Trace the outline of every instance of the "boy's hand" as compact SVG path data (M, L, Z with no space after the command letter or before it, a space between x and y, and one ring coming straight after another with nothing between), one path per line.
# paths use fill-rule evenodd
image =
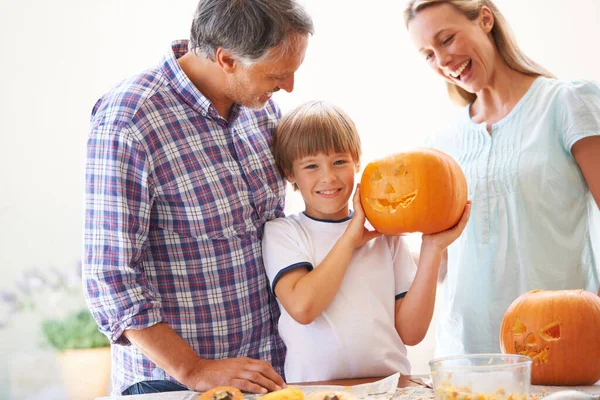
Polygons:
M375 230L370 230L365 227L366 218L360 200L360 185L358 183L353 199L354 214L351 221L344 234L348 236L353 244L354 248L359 248L369 241L382 235L381 233Z
M424 234L422 237L423 246L432 246L440 251L444 250L461 235L467 223L470 216L471 206L471 201L469 200L465 206L462 216L458 223L448 230L433 234Z

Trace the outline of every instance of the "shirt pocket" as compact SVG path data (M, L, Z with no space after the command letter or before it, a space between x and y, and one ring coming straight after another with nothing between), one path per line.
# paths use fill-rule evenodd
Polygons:
M182 173L173 177L160 186L153 210L152 219L158 227L171 231L183 236L207 240L226 239L241 235L246 229L244 222L247 212L247 191L244 182L235 165L216 164L212 165L204 165L199 168L188 165L173 169Z
M283 216L283 205L285 193L285 181L276 167L273 155L266 137L259 135L255 135L242 138L236 137L235 146L239 154L244 154L240 161L242 170L249 189L250 202L253 207L259 222L263 223L274 218Z

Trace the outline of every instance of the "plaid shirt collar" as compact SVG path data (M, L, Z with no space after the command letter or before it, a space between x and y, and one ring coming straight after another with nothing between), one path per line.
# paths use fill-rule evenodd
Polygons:
M163 58L161 62L161 69L169 83L188 105L204 116L211 116L214 118L221 118L211 101L205 96L199 90L191 81L183 71L177 60L189 51L189 40L176 40L171 43L171 50ZM237 116L240 106L234 103L231 110L231 116Z

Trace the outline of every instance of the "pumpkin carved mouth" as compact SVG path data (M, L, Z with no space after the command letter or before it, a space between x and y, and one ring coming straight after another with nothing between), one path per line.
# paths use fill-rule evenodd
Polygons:
M367 202L375 209L379 211L386 211L390 213L395 212L398 207L407 208L415 199L418 193L418 190L414 190L414 191L406 195L399 197L395 195L390 195L386 198L379 199L371 198L366 198Z

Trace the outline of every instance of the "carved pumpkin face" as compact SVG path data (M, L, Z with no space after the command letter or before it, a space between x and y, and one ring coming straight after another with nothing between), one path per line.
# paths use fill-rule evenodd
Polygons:
M399 153L369 163L363 172L361 180L361 202L367 218L374 228L385 234L394 234L412 232L434 233L445 230L455 225L461 216L468 197L466 180L462 171L458 165L448 154L432 149L422 148L414 151Z
M526 293L517 298L508 309L503 319L500 334L500 344L503 352L528 356L533 359L531 383L545 385L592 385L600 379L600 296L581 290L543 291L539 290Z

